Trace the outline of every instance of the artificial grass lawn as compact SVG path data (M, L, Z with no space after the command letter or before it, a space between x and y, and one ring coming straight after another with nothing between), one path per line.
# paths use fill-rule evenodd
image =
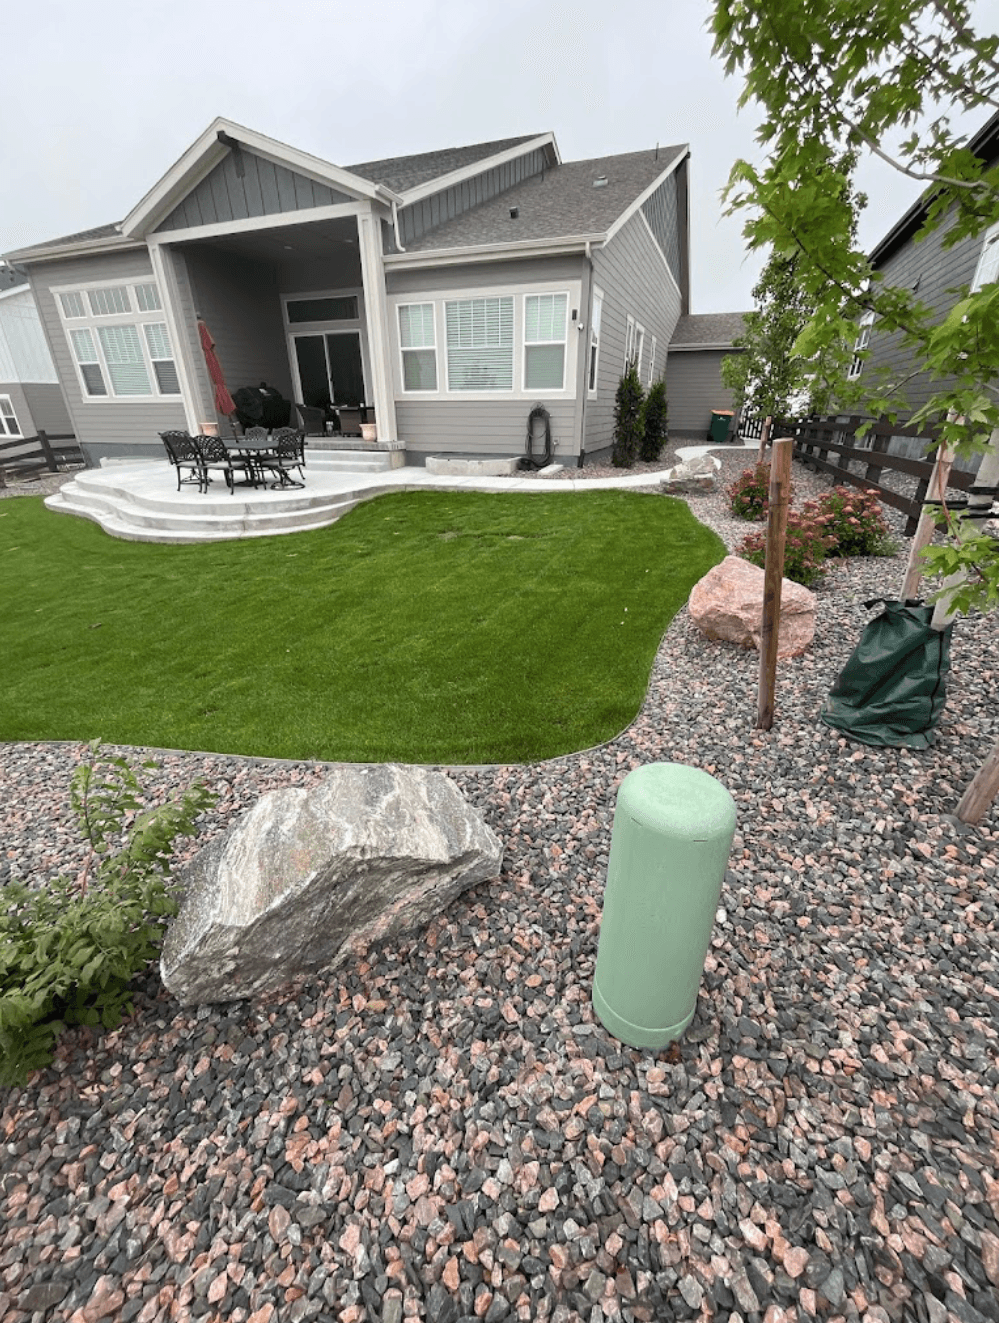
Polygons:
M633 719L643 699L659 639L696 581L725 554L722 543L676 499L616 491L579 494L398 493L365 502L326 530L192 547L135 543L112 538L90 522L46 511L39 497L0 502L0 657L0 740L93 739L124 744L310 759L457 763L527 761L587 747L614 736Z

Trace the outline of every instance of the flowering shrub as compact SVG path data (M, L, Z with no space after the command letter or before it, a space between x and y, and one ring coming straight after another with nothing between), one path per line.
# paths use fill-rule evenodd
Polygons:
M891 555L894 549L881 504L874 492L838 485L816 501L807 502L804 508L815 516L824 529L835 541L827 554L834 557L861 555Z
M736 517L751 521L760 521L766 518L768 507L768 500L770 477L770 465L759 462L754 468L745 470L727 489L731 512ZM793 485L789 492L789 500L793 492Z
M806 507L802 512L788 511L785 547L784 577L808 587L818 580L824 571L823 560L835 541L826 531L815 513ZM737 554L760 567L765 565L766 532L762 530L749 534L737 549Z

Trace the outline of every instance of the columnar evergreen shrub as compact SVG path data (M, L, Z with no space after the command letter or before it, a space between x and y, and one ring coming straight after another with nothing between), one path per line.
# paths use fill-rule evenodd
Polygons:
M644 462L655 462L659 458L668 437L668 412L665 380L658 380L651 386L645 399L642 414L643 429L639 457Z
M38 889L10 882L0 892L0 1085L25 1083L30 1072L49 1064L57 1037L65 1026L83 1024L113 1029L132 1008L131 979L158 954L165 916L175 914L178 904L167 888L174 839L193 832L197 816L215 800L205 786L196 783L179 797L153 810L141 810L141 784L125 759L109 753L95 740L89 760L78 768L72 782L71 804L90 853L78 878L60 878Z
M635 363L630 363L621 379L616 393L612 453L612 465L619 467L632 467L642 442L643 430L642 412L643 392Z

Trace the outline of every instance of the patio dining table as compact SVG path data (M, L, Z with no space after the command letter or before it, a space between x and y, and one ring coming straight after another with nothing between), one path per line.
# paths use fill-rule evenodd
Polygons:
M266 472L260 461L262 455L272 456L274 451L271 437L255 438L242 437L227 443L227 449L247 460L249 466L247 470L250 482L254 487L267 486Z

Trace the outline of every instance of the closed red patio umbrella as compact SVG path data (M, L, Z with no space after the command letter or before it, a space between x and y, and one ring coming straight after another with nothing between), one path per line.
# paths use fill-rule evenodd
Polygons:
M229 417L235 412L236 406L227 388L222 369L215 351L215 343L204 321L198 317L198 329L206 364L210 378L214 386L215 405L218 412Z

